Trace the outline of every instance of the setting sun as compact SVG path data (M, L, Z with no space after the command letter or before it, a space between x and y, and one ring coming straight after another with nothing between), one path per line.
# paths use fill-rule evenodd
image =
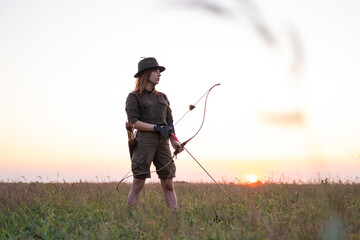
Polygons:
M247 175L246 178L246 182L252 184L250 183L254 183L258 181L258 177L255 175L250 174L252 175Z

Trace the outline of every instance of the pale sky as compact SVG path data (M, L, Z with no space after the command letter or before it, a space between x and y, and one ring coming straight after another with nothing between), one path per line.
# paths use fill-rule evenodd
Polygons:
M234 0L108 1L28 1L0 0L0 180L5 181L80 181L117 181L131 169L127 144L125 102L127 95L134 87L137 64L141 57L156 57L160 65L166 66L157 89L166 93L170 100L175 122L187 111L188 105L195 103L213 84L222 83L209 94L205 125L198 136L188 144L187 148L217 180L244 179L246 175L254 174L261 178L269 177L307 180L320 177L355 179L360 173L360 114L357 106L360 101L360 30L358 26L360 5L357 1L299 1L272 0L262 1ZM177 180L194 181L212 181L184 151L177 159ZM183 141L195 134L201 123L204 100L175 127L178 137ZM154 173L152 179L157 181Z

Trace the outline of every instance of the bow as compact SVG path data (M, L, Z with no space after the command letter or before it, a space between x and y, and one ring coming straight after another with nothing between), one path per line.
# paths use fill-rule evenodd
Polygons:
M204 110L202 122L199 128L195 134L191 137L182 143L181 142L181 147L188 153L213 181L223 192L232 202L233 200L230 196L218 183L210 174L200 163L184 146L195 137L199 133L203 126L205 120L206 112L207 99L210 92L213 88L220 85L220 83L217 84L213 85L194 105L190 105L189 108L189 110L177 121L175 125L190 111L194 109L196 104L205 96L206 96L204 107ZM180 142L177 137L173 134L171 134L171 136L172 138L180 143ZM179 153L179 150L177 148L174 153L173 158Z
M175 125L182 120L185 115L196 107L196 104L205 96L206 96L205 100L203 118L201 124L199 128L195 134L191 137L182 143L181 142L181 147L184 148L184 146L196 136L197 136L200 131L202 128L205 120L206 112L207 101L210 91L215 87L220 85L220 83L213 85L194 105L189 105L189 110L173 125ZM179 141L175 135L173 134L170 136L175 139L177 141ZM177 150L179 149L175 150L174 155L176 155L180 152Z

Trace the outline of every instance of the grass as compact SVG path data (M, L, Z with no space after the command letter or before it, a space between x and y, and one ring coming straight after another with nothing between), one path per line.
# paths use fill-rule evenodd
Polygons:
M318 184L279 184L270 183L251 185L224 184L223 188L231 195L234 201L230 201L215 184L175 183L179 206L177 212L171 212L166 208L160 184L154 183L146 184L138 207L130 212L126 202L130 184L122 184L116 193L116 183L88 183L84 182L74 183L0 183L0 239L360 239L360 183L330 183L326 181Z

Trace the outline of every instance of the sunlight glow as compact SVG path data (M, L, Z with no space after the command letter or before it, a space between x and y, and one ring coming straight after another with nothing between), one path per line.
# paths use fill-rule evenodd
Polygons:
M249 174L251 175L247 175L246 178L246 182L250 184L253 183L255 183L259 180L257 176L255 175Z

